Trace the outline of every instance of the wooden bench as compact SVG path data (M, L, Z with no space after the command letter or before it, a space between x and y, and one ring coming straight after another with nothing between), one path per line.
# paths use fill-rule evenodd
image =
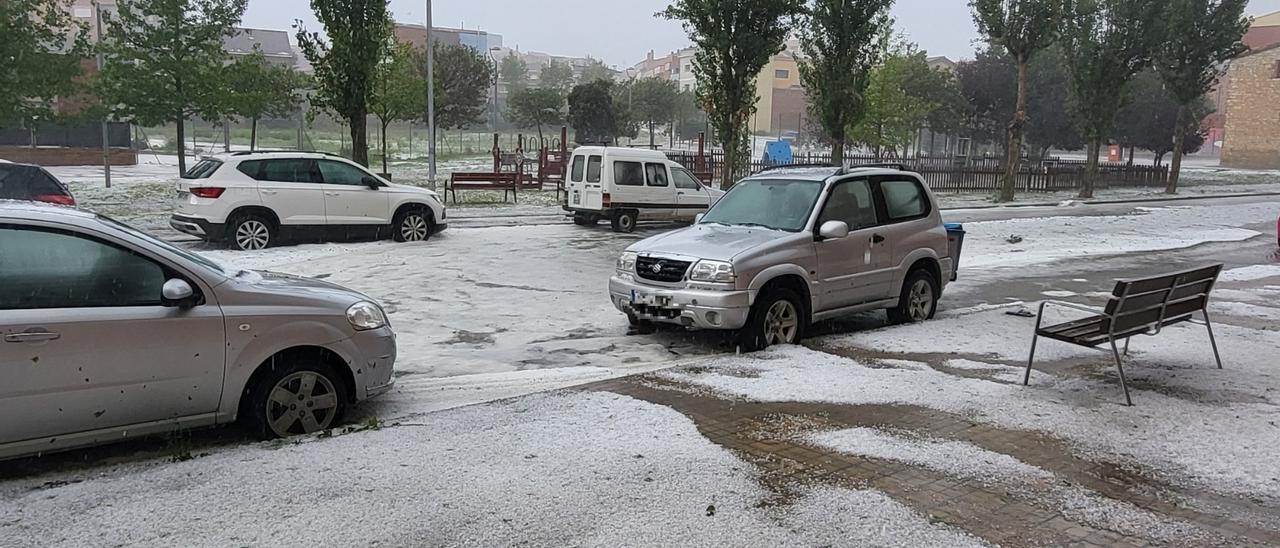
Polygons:
M1217 365L1221 370L1222 364L1207 312L1209 296L1224 265L1217 265L1147 278L1118 280L1106 307L1101 310L1076 304L1045 300L1040 306L1024 379L1024 386L1028 384L1038 338L1043 337L1093 349L1108 342L1116 364L1127 405L1132 405L1117 341L1125 340L1124 355L1128 355L1129 339L1138 335L1156 336L1166 327L1186 321L1206 326ZM1042 328L1045 308L1050 305L1091 313L1091 316ZM1203 317L1203 322L1193 318L1197 312Z
M518 203L519 174L514 172L453 172L450 176L447 191L453 198L453 203L458 204L456 190L503 190L504 202L509 192L513 197L513 202Z

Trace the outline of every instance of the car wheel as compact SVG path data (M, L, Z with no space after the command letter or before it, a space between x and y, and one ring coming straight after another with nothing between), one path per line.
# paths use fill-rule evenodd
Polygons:
M805 324L804 311L800 296L791 290L783 289L776 289L766 293L753 305L746 324L739 333L739 345L743 351L750 352L761 350L770 346L782 344L796 344L802 336Z
M916 323L925 321L933 318L936 312L939 295L938 285L932 274L925 270L915 270L909 273L903 285L898 306L887 311L891 323Z
M615 215L612 220L612 228L615 232L630 233L634 231L636 226L637 215L635 211L622 211Z
M231 248L241 250L258 250L267 248L275 243L276 230L274 224L263 216L257 214L250 213L238 215L230 224L228 243Z
M340 378L327 365L307 360L298 360L281 365L275 365L250 388L247 402L249 426L261 439L271 439L313 433L330 428L339 422L345 409L344 387Z
M430 238L434 229L431 217L421 210L409 210L398 214L394 223L393 234L395 241L400 242L426 241Z

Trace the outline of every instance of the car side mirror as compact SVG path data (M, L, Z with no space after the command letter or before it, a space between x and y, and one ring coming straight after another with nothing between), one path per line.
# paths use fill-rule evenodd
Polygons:
M696 214L694 220L694 224L700 224L703 219L705 215L704 213L698 213L700 214Z
M842 239L848 236L850 230L846 222L834 221L828 221L822 224L819 230L819 237L822 239Z
M362 184L371 189L376 189L383 185L377 180L373 177L369 176L364 176L362 179Z
M166 281L162 287L162 301L164 306L185 308L189 308L195 305L195 292L191 285L185 280L174 278Z

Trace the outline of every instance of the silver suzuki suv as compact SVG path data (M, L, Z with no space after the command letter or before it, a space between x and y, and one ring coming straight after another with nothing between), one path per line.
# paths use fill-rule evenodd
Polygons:
M740 347L751 352L774 344L795 344L813 322L876 309L886 309L894 322L918 322L932 318L943 287L952 279L953 261L948 254L948 238L935 197L919 175L894 167L772 169L739 182L692 226L646 239L631 245L619 258L609 285L612 302L635 325L658 321L699 329L739 330Z
M110 219L70 208L0 200L0 409L0 459L110 442L137 436L241 421L264 439L314 432L333 426L349 405L391 389L397 342L382 308L366 295L323 281L280 274L240 270L173 246Z

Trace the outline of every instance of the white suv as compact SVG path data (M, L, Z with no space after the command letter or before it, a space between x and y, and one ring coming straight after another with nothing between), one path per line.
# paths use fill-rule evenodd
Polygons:
M389 233L396 241L421 241L446 228L446 211L438 194L427 189L390 183L349 160L328 153L291 152L235 152L205 158L186 173L178 185L175 211L170 220L172 228L211 241L226 241L230 247L243 250L261 249L275 244L284 234L323 237L328 231L348 236L355 231L367 231L377 238Z

